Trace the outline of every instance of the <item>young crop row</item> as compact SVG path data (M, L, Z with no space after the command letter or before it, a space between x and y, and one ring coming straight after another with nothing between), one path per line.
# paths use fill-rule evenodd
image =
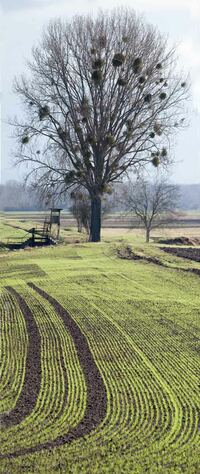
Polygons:
M29 280L34 277L35 278L43 276L45 276L45 274L40 268L37 264L25 264L21 263L17 265L15 264L13 265L9 262L7 265L3 262L1 269L0 284L3 284L4 287L11 284L11 283L13 279L13 283L15 286L16 279L25 280Z
M163 410L168 406L169 402L161 385L138 352L134 347L131 340L117 327L103 310L101 301L98 306L87 301L85 305L88 309L86 321L84 321L83 327L88 335L88 320L93 319L93 327L89 333L95 335L95 343L97 338L97 331L99 328L99 333L100 341L97 342L102 351L105 350L105 354L102 358L102 365L109 361L105 376L111 375L111 379L109 389L109 395L113 402L112 411L112 421L109 421L106 431L106 436L119 436L121 441L128 435L130 439L133 434L137 447L141 442L143 447L145 443L149 443L153 438L153 433L158 434L157 430L160 425L165 430L169 430L170 418L167 416L162 417ZM110 351L111 356L108 358L108 348L102 349L106 339L109 341ZM77 301L76 308L73 308L73 314L77 314ZM78 304L83 307L83 301L80 300ZM119 419L115 417L117 412L119 415ZM113 352L114 346L117 353ZM122 396L118 399L120 393Z
M183 336L184 331L180 326L177 330L173 325L173 336L170 331L172 331L170 321L163 332L163 325L158 322L157 324L149 324L148 320L143 321L140 313L140 317L134 317L134 305L131 306L118 303L118 308L116 313L116 305L114 301L107 302L101 302L101 305L105 308L106 314L112 318L115 313L115 323L122 328L124 333L130 338L137 349L142 352L143 356L148 362L152 364L152 370L156 370L161 382L166 387L168 397L177 408L171 428L167 436L167 445L171 446L175 449L186 443L192 443L196 438L198 430L199 396L198 382L199 368L199 364L198 357L190 357L187 348L184 347L184 339L187 345L187 338ZM162 310L162 305L160 305L160 313Z
M98 245L96 259L87 246L87 259L79 260L76 255L82 256L86 249L78 248L67 261L63 258L64 250L58 248L57 253L61 257L56 260L35 258L34 264L40 265L47 275L45 279L34 279L35 288L23 283L14 286L31 311L40 335L41 380L36 403L31 412L20 424L7 427L1 435L2 453L8 457L10 453L21 454L8 463L5 457L1 460L4 472L22 467L28 472L47 472L98 473L100 468L102 473L118 472L140 474L147 472L154 474L184 472L188 474L198 474L198 438L197 431L199 400L198 389L198 348L197 331L199 324L199 297L197 291L199 280L195 277L186 275L192 283L190 299L185 275L143 264L109 259L102 255ZM106 392L106 413L91 426L91 418L95 414L93 400L90 396L91 383L70 329L64 324L67 312L79 328L82 336L86 338L90 354L100 373ZM73 434L74 442L69 441L67 434ZM18 308L17 300L7 292ZM45 292L38 294L38 287ZM55 300L63 307L62 312ZM24 313L22 320L27 320Z
M0 391L1 395L0 402L1 421L3 416L3 415L13 407L20 393L24 378L25 370L25 365L27 349L27 336L24 318L19 306L14 299L5 289L0 295Z
M83 416L86 403L86 386L73 341L67 332L61 319L55 312L50 304L44 300L31 289L21 285L17 290L31 310L39 330L41 345L41 374L39 374L41 382L36 404L30 415L23 420L19 425L12 426L6 429L1 435L1 454L19 451L28 447L32 447L55 438L63 434L71 427L76 426L77 423ZM27 336L31 339L31 333ZM34 386L29 389L35 390ZM12 438L13 442L9 442Z
M155 427L160 425L162 416L163 405L167 406L168 401L162 388L157 381L138 353L134 351L131 345L121 333L104 314L103 316L101 310L79 296L74 304L75 299L74 294L66 299L62 296L62 302L69 310L73 317L77 318L82 330L88 337L91 349L104 377L107 388L108 405L107 414L108 419L104 421L106 437L120 436L120 439L133 433L138 444L138 436L143 444L146 439L152 437ZM162 421L167 430L171 419L167 418ZM158 398L158 408L152 403ZM102 436L102 430L99 426L99 435Z
M151 330L147 331L148 323L142 325L138 323L138 318L134 316L134 307L130 307L126 300L115 303L107 298L89 297L79 290L79 296L75 295L74 284L68 287L69 296L63 296L63 292L47 283L46 289L57 298L76 320L88 338L91 349L102 373L107 390L108 406L106 419L91 435L88 440L94 444L104 446L115 439L115 443L122 446L126 442L126 449L130 448L140 455L148 452L151 445L151 452L160 453L176 452L177 448L185 449L197 441L198 406L196 370L197 366L192 367L192 360L183 353L181 359L175 349L177 342L171 347L171 336L166 337L166 343L163 345L163 334L159 325L152 326ZM183 334L180 329L179 343L182 343ZM184 374L186 359L190 360ZM162 312L162 303L157 310Z

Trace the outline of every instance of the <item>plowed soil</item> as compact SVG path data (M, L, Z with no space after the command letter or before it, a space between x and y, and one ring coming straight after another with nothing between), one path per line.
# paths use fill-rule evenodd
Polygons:
M168 253L174 254L175 256L192 260L193 261L200 262L200 248L189 248L171 247L162 247L162 250Z

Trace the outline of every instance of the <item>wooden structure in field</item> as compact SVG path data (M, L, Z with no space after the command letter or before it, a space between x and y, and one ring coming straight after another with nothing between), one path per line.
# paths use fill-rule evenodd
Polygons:
M55 245L59 239L61 220L60 222L61 212L62 208L50 208L50 217L44 220L43 228L41 229L36 228L32 228L28 230L27 234L32 234L25 240L21 240L21 242L11 243L7 244L6 247L12 250L17 249L28 247L32 247L50 245Z
M52 229L56 224L57 228L56 238L57 240L59 239L60 229L60 220L62 208L50 208L51 213L50 214L50 219L49 223L50 229L50 234L52 233Z

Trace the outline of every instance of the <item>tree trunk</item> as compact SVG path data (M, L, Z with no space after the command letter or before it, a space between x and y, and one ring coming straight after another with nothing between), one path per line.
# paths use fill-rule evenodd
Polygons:
M87 233L89 237L90 235L90 224L89 219L86 224L86 228L85 226L86 230Z
M146 242L149 243L150 239L150 228L146 228Z
M99 196L95 196L97 197L91 197L91 215L90 234L90 241L93 242L99 242L101 239L101 197Z
M77 217L77 222L78 232L81 233L82 231L82 224L80 219L78 218Z

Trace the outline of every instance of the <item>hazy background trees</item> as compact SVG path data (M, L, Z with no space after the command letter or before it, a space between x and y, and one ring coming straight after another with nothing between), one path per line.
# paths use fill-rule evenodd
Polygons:
M25 118L14 123L19 146L16 156L19 163L29 164L29 176L43 192L57 196L72 188L84 187L89 194L91 201L91 241L100 241L101 217L101 204L104 193L111 192L111 185L130 169L138 170L149 163L156 167L169 161L168 152L169 141L178 128L184 125L183 107L188 91L187 83L176 70L176 56L174 50L168 48L164 37L151 25L144 23L142 19L136 16L133 10L120 9L107 14L101 12L96 18L77 16L70 21L53 21L47 28L39 45L33 49L33 57L29 67L29 78L22 77L15 84L15 90L22 101L26 113Z
M33 190L30 186L26 186L22 183L14 180L12 180L0 185L0 210L4 211L17 210L25 211L28 210L32 211L35 210L39 210L43 207L37 192Z
M40 200L37 192L30 188L29 186L25 187L24 184L13 180L4 184L0 184L0 211L7 210L43 210L49 206ZM179 194L177 202L177 208L181 211L200 210L200 184L185 184L183 185L178 185ZM122 211L127 210L126 203L124 200L124 193L130 185L125 181L122 183L116 183L113 189L113 193L111 195L107 195L106 200L107 204L106 205L107 213L104 212L104 203L103 206L103 215L109 215L109 212ZM70 210L72 203L70 196L70 192L57 202L58 206Z

